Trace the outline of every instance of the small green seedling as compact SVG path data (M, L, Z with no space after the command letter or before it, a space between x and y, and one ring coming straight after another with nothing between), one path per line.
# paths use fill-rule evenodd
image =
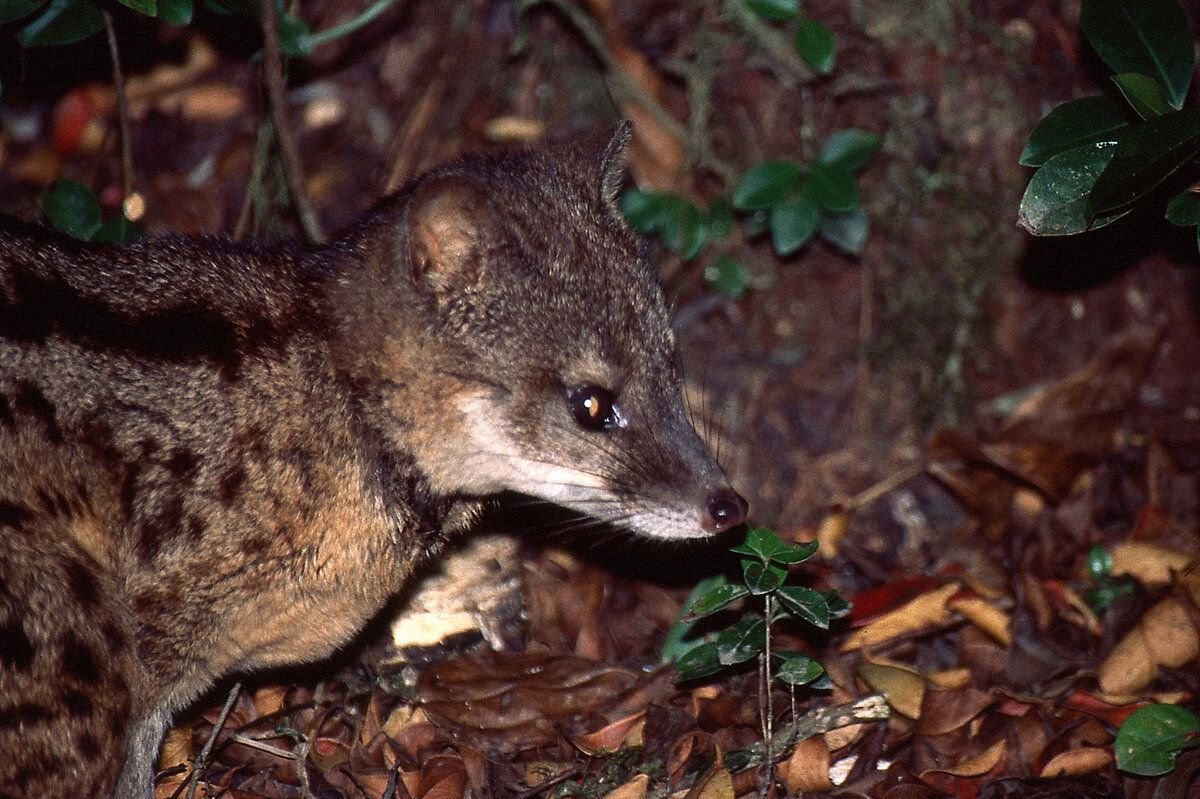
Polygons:
M127 243L140 237L140 233L134 223L120 213L117 217L106 222L102 218L100 204L94 192L83 184L70 180L60 180L40 195L40 205L47 219L53 227L79 240L115 243Z
M741 581L731 582L722 575L704 581L692 592L664 647L663 660L675 663L681 680L699 679L760 657L768 682L776 678L792 686L813 685L825 674L821 665L801 652L771 650L771 638L775 625L794 619L826 630L833 619L849 613L849 604L834 592L819 592L803 586L792 585L788 568L806 560L816 552L816 543L798 545L785 543L770 529L758 527L749 529L743 542L730 550L740 555ZM690 638L697 621L731 609L736 605L745 608L744 612L728 626L697 639Z

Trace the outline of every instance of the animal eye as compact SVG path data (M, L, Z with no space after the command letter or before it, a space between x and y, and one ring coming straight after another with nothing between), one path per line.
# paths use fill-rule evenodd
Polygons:
M566 392L566 400L568 407L577 423L585 429L596 431L607 430L624 426L625 422L616 404L614 395L604 388L590 386L567 387Z

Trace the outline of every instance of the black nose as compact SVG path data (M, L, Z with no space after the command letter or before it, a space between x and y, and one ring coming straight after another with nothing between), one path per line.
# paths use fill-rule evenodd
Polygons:
M748 503L739 495L730 488L724 487L714 491L709 497L707 504L708 517L705 521L704 527L714 533L722 532L740 524L745 520L748 510Z

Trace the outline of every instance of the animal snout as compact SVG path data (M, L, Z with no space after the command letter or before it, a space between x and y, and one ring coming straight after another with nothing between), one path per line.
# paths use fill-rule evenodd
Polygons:
M748 511L748 502L729 487L721 487L711 493L707 502L707 515L703 525L706 530L715 533L719 533L739 525L745 521Z

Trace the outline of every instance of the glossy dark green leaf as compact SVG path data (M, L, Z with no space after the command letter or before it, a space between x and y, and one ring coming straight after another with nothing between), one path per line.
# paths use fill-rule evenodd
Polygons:
M744 580L751 593L755 595L761 595L769 593L780 587L787 578L786 570L774 564L752 559L743 559L742 563Z
M690 620L699 619L717 612L727 607L738 600L749 595L750 591L746 586L723 582L713 586L699 597L687 610L686 617Z
M86 241L91 239L101 226L100 206L95 194L87 187L80 183L70 180L60 180L54 184L41 195L40 200L41 207L51 225L57 229L75 238Z
M1200 195L1190 189L1175 196L1168 204L1166 211L1166 219L1173 224L1181 226L1191 226L1200 224Z
M1139 709L1127 718L1118 731L1114 745L1117 769L1141 776L1157 776L1173 770L1177 755L1184 749L1200 745L1200 717L1184 708L1166 704L1153 704Z
M727 255L721 255L704 267L704 279L711 290L722 295L737 299L745 295L749 285L749 277L747 269L742 263Z
M812 237L816 231L820 216L818 209L807 198L797 197L783 200L770 209L770 226L773 247L780 257L791 255L805 245Z
M0 24L4 24L22 18L31 14L44 4L47 0L0 0Z
M765 649L766 641L766 627L762 617L747 615L732 626L721 632L715 640L718 661L722 665L726 666L744 662L753 658Z
M861 169L878 149L880 138L876 133L855 128L837 130L827 138L821 149L818 159L819 163L855 172Z
M795 686L807 685L822 676L825 672L821 664L809 656L795 652L787 652L778 654L778 665L775 671L775 677L786 683Z
M1020 157L1020 164L1028 166L1041 166L1052 157L1085 144L1115 139L1115 132L1129 125L1129 119L1120 105L1104 96L1094 96L1069 101L1056 106L1036 126L1030 136Z
M171 25L181 26L190 24L193 12L193 0L158 0L159 18Z
M797 24L794 45L797 52L805 62L819 74L827 75L832 72L836 59L837 42L833 31L824 25L806 17Z
M1019 224L1034 235L1073 235L1115 220L1091 219L1088 210L1088 198L1096 180L1111 160L1116 147L1116 143L1108 142L1081 146L1054 156L1034 174L1024 193L1019 209Z
M827 629L830 621L830 610L824 595L814 590L801 586L788 586L779 589L775 594L787 610L800 619L820 628Z
M741 210L754 210L768 208L792 193L799 185L803 172L799 164L788 161L768 161L756 165L746 172L733 192L732 205Z
M708 641L689 650L676 661L676 668L680 681L694 680L717 673L724 668L717 655L717 643Z
M98 8L92 0L51 0L47 8L24 28L20 35L20 43L25 47L46 46L68 44L87 38L103 28L103 18Z
M118 0L123 5L148 16L156 16L158 11L157 0Z
M1096 180L1089 197L1087 209L1090 215L1104 215L1129 205L1152 190L1170 175L1200 154L1200 109L1188 109L1167 114L1120 131L1112 157Z
M771 562L792 565L805 561L814 554L818 546L816 542L804 544L790 544L783 542L770 528L754 527L748 530L742 542L729 550L734 553L755 556L764 563Z
M747 7L763 18L774 21L782 21L794 18L799 14L798 0L745 0Z
M1162 86L1152 78L1138 73L1124 73L1113 77L1113 81L1134 110L1144 119L1150 119L1172 111L1165 96Z
M845 253L856 256L862 254L870 229L869 219L860 207L846 213L825 213L821 215L818 231L821 237Z
M859 206L857 179L854 173L847 169L837 166L818 163L813 166L809 175L809 179L804 188L803 195L819 209L834 212L849 212Z
M1168 103L1175 109L1181 108L1186 97L1194 66L1194 43L1186 16L1176 0L1083 0L1081 7L1081 24L1088 41L1114 73L1140 73L1154 78L1166 88Z

